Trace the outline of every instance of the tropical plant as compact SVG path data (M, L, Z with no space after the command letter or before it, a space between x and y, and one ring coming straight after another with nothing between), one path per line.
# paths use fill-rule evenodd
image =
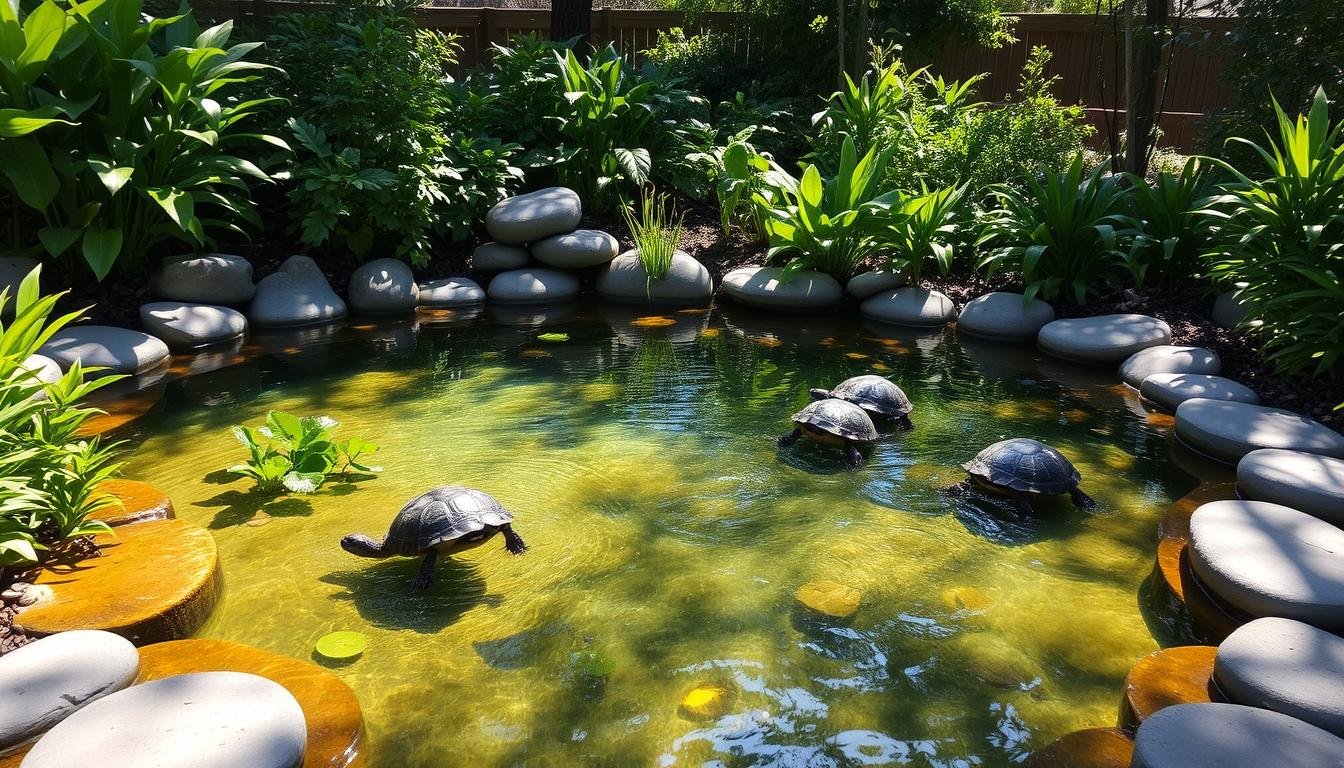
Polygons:
M865 73L857 82L846 73L842 87L828 98L826 108L812 116L816 134L812 159L828 164L838 157L838 149L846 138L852 140L859 151L866 153L871 149L892 146L911 121L910 114L917 98L918 83L927 70L906 71L903 63L898 60L873 72Z
M334 432L339 423L327 416L298 417L279 411L270 411L264 424L255 428L241 425L233 427L233 435L248 449L249 457L245 463L228 467L227 472L252 479L258 492L271 495L286 490L297 493L315 493L330 475L347 472L351 469L370 474L380 472L382 468L364 463L362 456L377 451L377 446L358 438L342 442L335 439Z
M526 173L535 174L550 170L569 159L572 153L565 145L565 137L561 134L562 116L567 107L555 56L571 46L567 43L545 40L533 33L513 37L508 46L495 44L486 63L448 91L453 101L452 109L477 133L496 137L524 148L516 162Z
M905 276L912 283L920 282L930 262L940 275L946 276L951 269L955 251L954 246L964 217L963 202L965 187L949 187L913 195L898 195L893 199L882 199L876 204L877 214L869 219L874 237L888 256L888 265L891 271Z
M727 235L735 225L755 240L763 241L767 238L766 221L769 211L781 204L783 191L796 191L797 182L767 154L758 150L750 141L756 131L749 128L738 134L726 146L713 150L711 157L716 169L715 191L720 210L720 225Z
M1133 191L1130 197L1132 219L1139 230L1132 245L1124 255L1125 264L1133 277L1137 288L1142 288L1153 276L1159 284L1192 277L1199 271L1207 234L1207 220L1199 213L1212 189L1209 179L1208 164L1191 157L1178 175L1161 171L1150 185L1144 178L1129 175L1128 179Z
M656 196L651 189L642 194L641 208L638 216L628 208L623 210L623 215L646 273L650 279L663 279L670 268L681 239L685 214L677 214L664 195Z

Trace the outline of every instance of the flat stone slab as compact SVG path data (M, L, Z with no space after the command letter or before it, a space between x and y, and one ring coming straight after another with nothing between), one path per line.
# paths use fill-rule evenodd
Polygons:
M582 215L580 198L574 191L563 187L552 187L505 199L493 206L486 216L486 228L492 238L498 243L515 245L536 242L551 236L573 231L578 225Z
M172 301L209 304L241 304L252 299L256 291L252 266L248 260L236 255L213 253L209 254L189 254L166 260L150 278L150 291L158 298Z
M1120 366L1120 375L1125 383L1137 389L1146 378L1154 374L1174 373L1218 375L1221 371L1221 361L1217 354L1210 350L1200 347L1173 345L1158 345L1141 350L1128 357Z
M851 295L861 300L869 298L877 294L895 289L906 285L907 280L904 275L884 269L866 271L849 279L846 284L846 291Z
M1300 620L1336 631L1344 628L1344 530L1292 508L1267 502L1230 500L1211 502L1198 508L1190 518L1189 565L1202 584L1224 601L1253 617L1278 616Z
M249 319L254 325L278 327L307 325L325 322L345 317L347 313L346 304L331 288L325 276L315 262L307 256L298 255L287 258L275 273L263 278L257 285L257 290L249 311Z
M1129 768L1133 751L1133 739L1120 729L1108 728L1090 728L1069 733L1033 753L1025 762L1025 768Z
M1272 710L1293 717L1344 737L1344 638L1307 624L1289 619L1268 617L1247 623L1228 636L1218 647L1214 672L1219 688L1232 702Z
M418 305L422 307L453 307L479 305L485 302L486 294L479 284L469 278L461 277L451 277L428 281L419 285Z
M1168 707L1145 721L1136 732L1132 768L1314 768L1339 768L1344 765L1344 741L1321 729L1277 712L1225 703L1198 703Z
M1288 506L1340 526L1344 526L1344 460L1295 451L1278 449L1260 449L1248 453L1238 462L1236 474L1239 494L1246 499L1271 502Z
M490 281L488 288L489 298L495 302L514 304L541 304L571 300L578 296L580 285L578 279L571 274L550 268L537 267L501 272Z
M823 273L810 270L797 272L787 284L780 281L783 268L773 267L747 266L732 270L723 277L722 288L731 298L745 305L771 310L791 312L814 312L827 311L837 306L841 300L842 288L835 279Z
M116 503L94 512L91 517L114 527L153 520L175 519L175 510L171 499L155 486L142 482L117 478L104 481L96 489L95 494L113 497Z
M1189 446L1216 459L1230 463L1238 462L1247 453L1260 448L1280 448L1344 459L1344 436L1307 417L1290 411L1246 403L1196 399L1180 403L1175 413L1175 434Z
M527 264L530 258L527 249L520 246L491 242L487 242L477 247L474 251L472 257L472 265L475 270L482 273L492 273L521 268Z
M67 768L92 762L107 768L296 768L303 762L307 733L303 710L293 695L278 683L256 675L234 672L208 672L180 675L133 686L92 703L59 724L35 745L23 762L24 768Z
M136 649L129 641L115 634L96 631L73 631L42 638L0 657L0 751L7 750L39 736L82 707L97 699L127 687L136 680L140 667L140 659Z
M709 272L700 262L685 252L676 251L666 276L656 280L650 279L637 250L632 250L617 256L598 277L596 287L599 294L607 298L630 302L643 302L661 304L706 304L712 297L713 285Z
M1182 402L1193 399L1204 399L1258 404L1258 395L1248 387L1230 379L1214 375L1186 373L1156 373L1146 377L1138 387L1142 397L1168 411L1175 411Z
M957 319L957 327L960 331L983 338L1021 340L1035 338L1042 327L1055 320L1055 312L1050 305L1035 298L1025 304L1023 295L1009 292L992 292L978 297L967 303Z
M168 346L160 339L145 333L113 326L81 325L67 327L59 331L39 349L39 353L57 362L65 370L78 360L84 368L97 367L103 368L105 374L137 374L152 370L165 364L170 354Z
M1093 364L1118 364L1135 353L1149 347L1167 344L1171 337L1170 326L1160 319L1138 314L1110 314L1093 317L1055 320L1042 327L1037 337L1038 344L1043 351L1062 358Z
M348 288L350 306L357 311L368 313L386 313L405 312L415 309L419 296L419 289L409 266L400 260L389 258L379 258L361 265L352 273Z
M155 336L163 340L170 348L189 349L234 340L245 334L247 330L247 319L241 312L227 307L212 305L177 302L154 302L140 306L140 317L142 325Z
M589 229L579 229L571 232L551 236L532 244L530 248L532 256L542 263L559 268L573 269L590 267L608 263L619 254L619 244L615 237L605 231Z
M1152 653L1142 658L1131 668L1125 679L1123 718L1122 726L1132 730L1158 711L1179 704L1212 701L1213 691L1211 684L1217 647L1209 646L1177 646Z
M954 302L947 296L938 291L912 286L907 286L879 293L863 301L860 307L860 313L869 319L896 325L920 327L937 327L949 323L956 315Z

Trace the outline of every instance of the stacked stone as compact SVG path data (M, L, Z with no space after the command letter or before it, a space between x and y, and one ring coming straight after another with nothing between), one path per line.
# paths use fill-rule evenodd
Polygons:
M577 297L581 284L572 271L607 264L616 257L619 247L614 237L607 232L577 228L582 216L580 198L571 189L552 187L502 200L489 211L486 218L486 229L494 241L480 246L473 255L473 266L480 272L495 273L485 292L492 301L509 304L545 304L567 301ZM541 266L529 265L530 258L535 258Z

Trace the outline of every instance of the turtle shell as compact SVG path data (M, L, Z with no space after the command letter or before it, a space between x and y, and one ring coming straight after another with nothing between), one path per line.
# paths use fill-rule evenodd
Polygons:
M842 382L828 393L830 397L843 400L855 404L867 411L889 418L898 418L909 414L913 409L911 402L901 388L884 377L870 374L850 378Z
M972 475L993 485L1021 492L1045 494L1061 494L1076 488L1081 478L1075 467L1058 451L1036 440L1027 438L1015 438L998 442L982 450L973 460L961 465Z
M846 439L861 442L871 442L877 439L878 432L870 417L862 408L846 401L837 399L825 399L812 402L791 417L795 423L808 426Z
M454 540L484 529L488 526L498 527L512 522L512 515L494 498L478 490L459 486L446 486L431 490L411 500L398 513L391 524L383 546L397 554L412 555L424 552L441 543Z

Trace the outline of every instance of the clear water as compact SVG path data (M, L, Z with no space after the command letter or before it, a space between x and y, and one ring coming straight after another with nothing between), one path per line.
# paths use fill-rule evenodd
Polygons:
M172 383L162 406L134 426L128 475L168 489L181 517L212 528L222 551L226 595L203 633L309 659L316 639L333 630L363 630L372 640L362 659L335 669L362 700L377 768L457 765L1006 766L1070 729L1114 724L1124 674L1136 658L1158 647L1140 607L1161 511L1196 483L1167 460L1166 436L1127 406L1112 377L1038 359L1030 348L961 341L952 333L913 335L841 319L776 319L721 309L649 317L635 310L603 308L545 318L514 311L468 321L451 316L268 338L252 362ZM382 477L327 486L316 496L263 499L218 471L243 457L227 426L260 421L268 409L333 416L345 432L381 443ZM470 485L491 493L513 511L531 552L511 557L498 539L441 565L428 594L407 589L419 561L356 559L337 546L349 531L381 536L400 505L420 492L444 483ZM809 389L869 370L893 377L914 399L917 430L879 442L860 471L844 471L838 451L802 441L788 452L774 446ZM992 441L1019 434L1047 440L1073 458L1099 508L1086 514L1063 502L1038 504L1038 519L1019 519L1002 500L945 498L937 490L963 477L957 466ZM863 592L860 610L849 625L812 619L793 605L796 588L815 580L835 580ZM724 685L738 694L729 715L697 722L678 711L683 694L701 684ZM569 333L566 343L537 342L541 330Z

